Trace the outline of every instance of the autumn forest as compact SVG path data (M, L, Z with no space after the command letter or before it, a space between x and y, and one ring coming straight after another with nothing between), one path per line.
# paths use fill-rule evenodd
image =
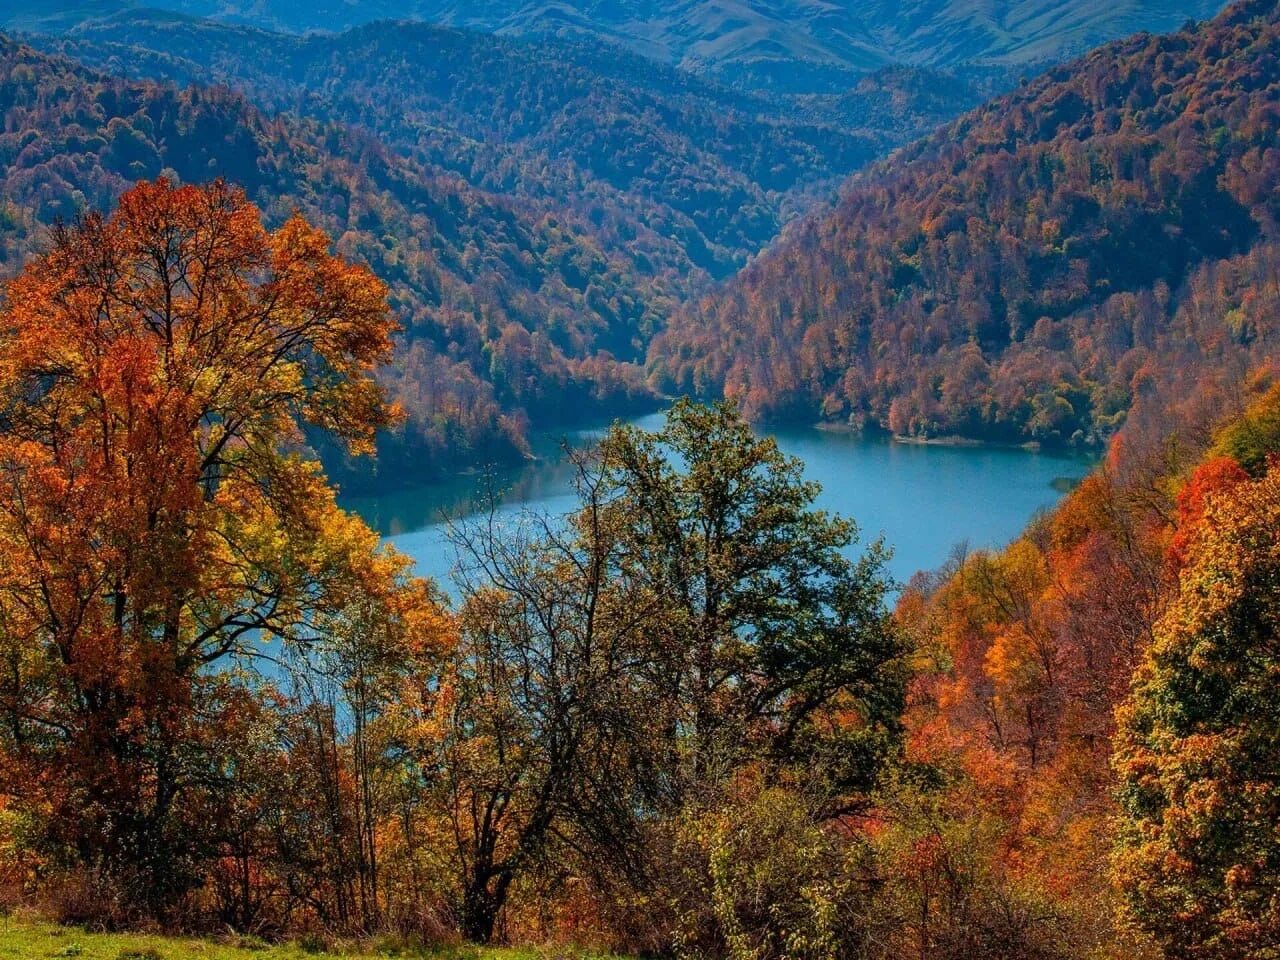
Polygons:
M189 937L118 957L184 957L235 946L347 956L541 955L705 960L1278 960L1280 944L1280 327L1280 3L1239 0L1219 12L1195 2L869 4L859 14L807 0L524 5L517 13L433 2L320 4L107 0L19 1L0 26L0 957L75 955L35 951L33 934ZM896 575L893 529L876 516L826 510L822 488L775 437L784 427L887 449L972 449L1088 462L1009 543L959 542L910 577ZM449 576L436 581L345 498L414 492L444 481L475 488L470 507L438 519ZM496 478L554 455L565 509L512 511ZM546 454L535 439L555 431L588 437Z

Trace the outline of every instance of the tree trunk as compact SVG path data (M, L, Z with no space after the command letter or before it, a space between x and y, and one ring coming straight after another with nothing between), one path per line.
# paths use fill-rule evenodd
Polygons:
M494 878L486 874L478 874L470 883L463 897L459 918L462 933L468 941L479 944L490 944L493 940L498 916L505 903L509 882L509 875L501 874ZM491 890L490 879L495 879Z

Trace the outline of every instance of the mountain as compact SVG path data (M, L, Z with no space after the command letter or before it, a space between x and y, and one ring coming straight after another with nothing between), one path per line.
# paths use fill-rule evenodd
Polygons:
M1205 315L1193 307L1233 277L1272 270L1280 259L1280 9L1274 1L1254 0L1234 6L1211 23L1161 37L1142 35L1104 47L980 108L852 179L834 211L807 219L727 286L680 313L651 347L651 368L665 390L737 395L753 417L828 420L920 438L955 434L996 440L1088 444L1108 436L1123 419L1135 395L1176 371L1209 372L1276 343L1275 325L1247 321L1244 300L1253 284L1231 281L1242 307Z
M885 108L865 134L785 115L777 103L726 90L620 50L605 51L578 41L521 42L416 23L375 23L335 36L289 36L170 14L125 12L57 37L30 35L35 50L5 40L0 179L7 202L0 223L0 272L13 273L53 218L109 207L132 180L160 174L198 182L220 174L240 184L276 220L297 205L392 283L405 331L399 361L388 375L409 418L403 434L384 440L378 468L387 476L518 457L526 449L530 424L615 414L654 400L639 368L649 341L679 301L734 270L771 241L786 221L850 172L977 99L976 86L902 113Z
M0 37L0 272L11 274L42 241L43 225L88 210L107 209L134 180L164 176L187 183L222 177L243 187L274 224L297 209L329 232L343 255L366 262L391 285L392 304L403 328L401 351L388 380L409 417L403 433L386 439L383 468L403 472L518 455L530 417L552 420L592 408L622 410L649 397L634 362L674 301L661 248L649 249L642 237L630 246L604 250L588 224L526 208L388 149L364 130L290 114L268 115L225 88L186 87L119 79Z
M965 63L1027 64L1058 60L1102 42L1141 30L1171 30L1190 18L1209 17L1221 7L1218 0L966 0L870 0L857 4L818 0L430 0L147 0L76 0L55 13L41 0L11 0L9 11L0 15L0 25L23 30L61 29L73 23L124 9L154 6L231 22L287 31L339 30L377 20L410 18L492 33L527 34L568 33L621 44L651 59L749 87L805 93L834 93L851 87L858 76L892 64L944 67Z
M977 87L905 110L891 97L859 133L785 115L777 102L726 90L631 54L572 41L524 42L413 23L375 23L335 36L288 36L169 14L129 12L81 27L64 37L30 36L43 52L5 40L0 175L6 201L0 223L0 271L11 274L39 241L41 225L86 209L107 209L132 180L161 174L196 183L221 175L241 185L277 221L297 206L391 282L404 331L399 360L388 376L409 419L401 435L385 438L377 468L388 477L522 456L532 425L617 414L655 400L640 370L649 341L679 302L731 272L770 242L787 220L854 169L973 101Z
M363 258L391 281L404 330L400 360L388 376L409 416L404 433L385 442L380 470L399 475L521 455L532 425L625 412L656 397L640 366L649 357L659 386L749 392L749 407L761 415L806 415L819 406L832 417L902 426L881 410L880 396L918 386L886 381L871 392L807 384L804 391L756 376L746 391L717 355L715 322L700 328L697 309L682 308L745 264L847 175L1014 81L1006 67L884 67L839 93L794 95L737 90L569 30L556 37L495 36L416 22L372 22L338 34L290 35L255 27L93 1L77 21L70 3L51 33L27 37L43 54L11 44L0 167L7 201L0 236L10 273L52 217L108 206L130 180L170 170L183 180L234 179L276 220L296 206L330 230L344 251ZM822 332L801 331L762 362L738 357L738 367L782 369L807 337L806 357ZM785 263L792 238L729 289L745 288L772 263ZM754 336L755 324L746 316L729 339ZM1021 438L1002 412L999 435ZM1090 415L1075 418L1085 434L1096 430ZM600 5L592 15L607 19L618 9ZM230 6L205 9L234 20ZM652 343L675 314L675 328ZM987 429L981 416L966 428Z
M783 224L821 190L831 191L846 175L980 101L980 86L959 79L940 97L912 96L913 110L887 103L873 110L857 129L824 122L821 108L809 109L801 120L775 101L735 93L621 50L571 40L516 41L414 23L375 23L335 36L295 37L174 15L126 14L83 25L61 38L32 36L28 41L118 74L173 82L223 84L242 90L259 106L359 125L393 149L458 175L482 189L584 212L624 243L645 234L677 248L681 272L725 277L776 237Z

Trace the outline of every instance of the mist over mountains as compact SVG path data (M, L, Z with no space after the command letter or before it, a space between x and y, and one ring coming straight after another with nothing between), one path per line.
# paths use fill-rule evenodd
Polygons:
M23 30L66 29L84 21L126 10L153 7L234 23L292 32L339 30L382 19L412 19L506 35L561 33L611 41L653 60L745 87L804 93L833 93L849 87L857 76L894 64L945 67L966 63L1024 65L1062 59L1109 40L1142 30L1164 33L1189 19L1209 17L1221 7L1215 0L1022 0L936 0L840 2L825 0L611 0L378 0L298 2L291 0L83 0L53 8L40 0L15 0L0 25Z

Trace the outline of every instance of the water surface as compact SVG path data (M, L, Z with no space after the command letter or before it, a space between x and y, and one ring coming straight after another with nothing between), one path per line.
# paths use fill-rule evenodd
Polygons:
M801 428L772 431L783 451L804 460L806 477L822 485L818 505L858 522L864 542L882 534L895 551L890 570L902 582L917 571L939 567L958 543L976 548L1001 546L1017 536L1037 511L1054 505L1068 486L1089 472L1090 463L1082 458L1016 449L902 444L829 431ZM539 444L540 461L486 475L478 474L374 497L351 497L344 500L395 546L415 560L418 573L446 582L456 561L442 517L464 518L478 506L487 488L501 491L499 514L511 518L526 509L561 516L576 506L571 487L573 468L555 453L561 439L577 445L588 442L597 432L581 431L566 435L543 435ZM660 427L661 413L633 421L647 429Z

